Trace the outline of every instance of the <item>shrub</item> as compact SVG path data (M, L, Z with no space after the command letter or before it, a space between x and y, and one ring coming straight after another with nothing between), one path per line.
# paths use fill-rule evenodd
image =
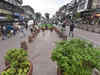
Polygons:
M92 44L83 40L77 39L71 39L73 40L62 41L58 43L57 44L55 49L53 50L52 55L51 57L53 61L56 61L59 68L61 68L61 70L63 73L63 75L91 75L92 73L93 68L96 68L100 70L100 58L99 60L100 56L100 51L95 48L94 48Z
M5 60L9 62L10 66L11 67L1 73L1 75L27 75L27 72L29 72L29 68L30 64L27 58L27 52L25 50L20 48L21 49L12 49L8 51L5 57Z

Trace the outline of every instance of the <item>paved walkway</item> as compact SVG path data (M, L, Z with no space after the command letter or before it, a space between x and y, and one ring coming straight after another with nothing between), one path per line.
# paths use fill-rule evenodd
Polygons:
M17 34L16 36L6 40L0 40L0 72L4 66L4 57L5 55L8 50L8 49L15 48L20 48L20 42L27 39L27 36L30 34L28 30L26 33L27 35L24 37L20 36L21 33Z
M51 53L53 49L55 46L55 42L58 40L60 40L56 34L55 32L45 31L47 32L41 32L38 37L30 46L31 48L29 50L29 56L34 59L31 59L34 65L33 74L34 75L56 75L57 74L56 69L56 65L53 61L52 63L50 56L51 58Z
M52 50L55 46L55 42L59 40L60 40L56 34L55 32L45 31L47 32L41 32L38 36L34 41L33 43L29 44L28 43L29 49L28 51L29 55L29 56L32 62L34 67L33 70L33 75L56 75L56 65L53 61L52 63L50 56L51 58L51 54ZM27 40L27 35L26 37L21 39L18 35L16 38L12 38L8 40L4 41L0 41L0 64L1 66L4 62L4 58L3 58L5 54L9 48L19 48L20 46L20 44L21 40L25 40L23 39ZM75 37L78 37L82 39L89 40L95 44L96 46L100 46L100 34L98 34L86 31L79 29L76 28L75 31ZM67 33L66 31L67 35L69 31L69 27L67 27ZM28 33L27 33L28 35L30 34Z
M41 32L38 36L33 42L34 43L29 44L28 42L29 49L28 52L29 53L29 57L33 64L33 75L54 75L58 74L56 72L56 64L53 62L52 61L50 57L51 57L51 53L53 49L55 46L55 42L59 40L60 40L56 34L55 32L45 31L47 32ZM8 49L13 48L19 48L20 46L20 42L23 40L27 40L27 35L26 37L21 39L18 35L18 37L9 39L10 40L0 41L0 65L4 64L4 58L3 58L6 53L8 50Z
M75 28L75 32L74 33L75 37L76 37L87 40L91 41L95 46L100 46L100 34L95 33L86 31L81 29ZM67 27L67 35L69 31L69 27Z

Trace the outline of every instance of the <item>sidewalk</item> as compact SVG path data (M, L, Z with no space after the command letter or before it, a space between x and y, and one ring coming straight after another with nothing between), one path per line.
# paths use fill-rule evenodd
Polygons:
M75 37L87 40L91 41L95 46L100 46L100 34L95 33L91 32L90 32L76 28L75 29L74 33ZM69 31L69 27L67 27L67 35Z
M31 56L31 60L33 64L33 75L56 75L57 73L56 68L57 70L56 63L52 62L51 57L51 53L53 49L54 48L55 48L56 43L55 42L60 40L55 32L45 31L46 32L41 32L37 38L31 45L30 43L30 49L28 50L29 52L28 51L30 58Z
M2 69L2 65L4 68L3 64L4 66L4 57L7 51L12 48L20 48L20 42L24 40L27 40L27 38L30 33L28 30L26 33L26 36L25 37L21 37L20 34L17 34L16 37L12 37L6 40L0 40L0 72Z
M56 75L57 73L57 68L56 63L52 62L51 57L51 53L53 49L54 49L56 44L55 42L61 40L55 32L46 31L44 32L39 33L39 34L35 40L31 43L29 44L28 42L28 47L29 47L28 51L29 59L32 61L33 65L33 74L31 75ZM3 41L0 41L0 65L3 65L4 63L4 56L6 52L7 52L9 48L19 48L20 46L20 42L23 40L27 40L27 35L25 38L21 39L20 39L18 35L17 39L12 38L12 39L7 40ZM27 34L28 36L28 33Z

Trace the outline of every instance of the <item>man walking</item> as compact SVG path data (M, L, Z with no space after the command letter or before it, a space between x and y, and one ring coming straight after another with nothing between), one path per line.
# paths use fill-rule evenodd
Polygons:
M74 37L74 32L73 32L75 27L74 22L73 24L73 20L70 26L70 30L69 35L70 36Z

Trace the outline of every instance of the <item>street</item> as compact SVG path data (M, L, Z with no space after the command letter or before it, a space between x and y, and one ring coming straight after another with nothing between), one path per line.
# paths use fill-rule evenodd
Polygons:
M51 56L52 49L55 48L55 43L56 41L60 41L62 39L58 38L58 37L56 33L55 32L45 31L46 32L41 32L33 42L34 43L29 44L28 42L28 47L29 47L28 51L29 55L29 59L32 61L33 65L33 75L56 75L56 65L53 61L52 63L50 56ZM18 37L14 38L14 37L10 39L6 40L2 41L4 40L0 40L0 61L1 59L0 64L1 66L4 65L4 57L6 53L9 50L7 49L14 48L18 48L20 47L20 43L22 40L26 40L27 42L27 38L29 34L29 31L27 31L27 33L26 37L22 38ZM74 33L75 37L91 41L91 43L92 41L94 45L99 46L100 44L100 38L99 40L100 34L98 34L86 31L79 29L76 28ZM67 35L69 31L69 27L67 27Z

